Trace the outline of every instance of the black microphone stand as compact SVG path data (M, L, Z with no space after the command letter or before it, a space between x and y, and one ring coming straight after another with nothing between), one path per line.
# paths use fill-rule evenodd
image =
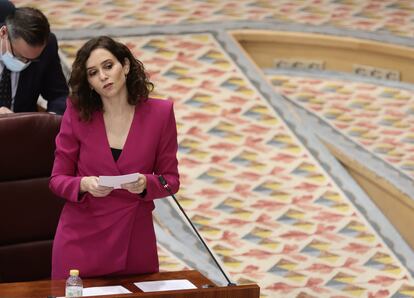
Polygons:
M172 192L167 182L163 176L159 174L158 178L163 187L167 190L171 197L172 197L179 208L184 215L188 222L191 226L194 232L195 232L199 239L207 250L210 255L221 272L227 281L228 282L228 286L236 286L236 284L231 282L227 275L226 274L205 242L192 222L189 218L184 210L181 206L176 198Z

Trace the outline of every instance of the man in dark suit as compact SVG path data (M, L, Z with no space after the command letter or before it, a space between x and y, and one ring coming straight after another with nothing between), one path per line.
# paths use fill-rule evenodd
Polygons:
M27 7L16 8L10 1L0 0L0 113L25 112L37 111L37 102L40 94L47 102L47 111L52 113L63 114L66 107L66 100L69 90L63 73L58 54L58 45L55 35L50 32L49 22L42 12L36 9Z

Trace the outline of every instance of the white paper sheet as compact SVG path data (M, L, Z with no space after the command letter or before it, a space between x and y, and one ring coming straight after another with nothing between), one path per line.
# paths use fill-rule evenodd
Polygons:
M120 294L124 294L133 293L124 287L122 286L117 285L119 286L108 286L96 287L92 287L84 288L83 291L83 296L90 296L107 295Z
M117 176L99 176L99 180L98 184L102 186L115 187L113 188L117 189L121 188L121 184L137 181L140 174L136 173L132 173L134 174L121 175Z
M125 294L132 293L132 292L122 286L104 286L100 287L92 287L84 288L83 291L82 296L93 296L106 295L121 294ZM65 298L64 296L60 296L56 298Z
M137 282L133 284L138 287L140 289L145 292L151 292L162 291L175 290L192 289L196 289L197 287L189 281L185 279L181 279L177 280L163 280L157 281Z

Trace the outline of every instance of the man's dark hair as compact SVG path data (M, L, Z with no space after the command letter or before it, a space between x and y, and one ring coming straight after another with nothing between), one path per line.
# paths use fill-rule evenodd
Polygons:
M48 21L45 15L39 10L35 8L27 7L20 7L16 8L14 12L7 16L5 22L11 39L22 38L28 45L33 46L41 46L47 43L50 33L50 26Z

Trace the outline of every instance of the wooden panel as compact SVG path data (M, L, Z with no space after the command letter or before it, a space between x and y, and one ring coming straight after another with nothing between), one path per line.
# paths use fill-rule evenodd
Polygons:
M319 34L295 32L287 32L256 30L237 30L230 32L260 68L265 68L274 67L273 63L274 59L288 58L316 60L321 60L325 62L325 69L330 70L346 72L352 72L352 68L356 64L372 66L386 69L397 70L401 73L401 81L414 83L414 65L411 58L414 57L414 49L407 47L368 40L347 37L333 36Z
M168 298L166 297L177 298L191 297L198 298L211 298L215 297L220 298L230 297L251 298L259 298L260 292L260 288L256 285L246 285L226 287L218 287L212 282L197 271L192 270L190 271L167 272L121 277L112 277L89 279L83 279L84 287L116 285L121 285L133 292L130 294L116 295L94 296L95 297L105 297L109 298L118 297L143 297ZM6 283L0 284L0 297L16 298L29 297L40 298L64 296L65 284L65 280L40 281L13 283ZM156 292L150 292L144 293L132 283L142 281L166 280L168 279L186 279L192 282L198 289Z
M414 216L414 209L409 205L405 203L403 199L394 196L379 185L373 182L361 173L355 171L351 168L348 168L349 172L370 197L399 232L413 250L414 248L414 234L412 231L412 224Z
M412 249L414 249L414 233L412 233L412 220L414 217L414 202L409 196L396 188L390 183L343 153L332 145L327 143L325 144L333 155L339 160L367 194L399 232Z

